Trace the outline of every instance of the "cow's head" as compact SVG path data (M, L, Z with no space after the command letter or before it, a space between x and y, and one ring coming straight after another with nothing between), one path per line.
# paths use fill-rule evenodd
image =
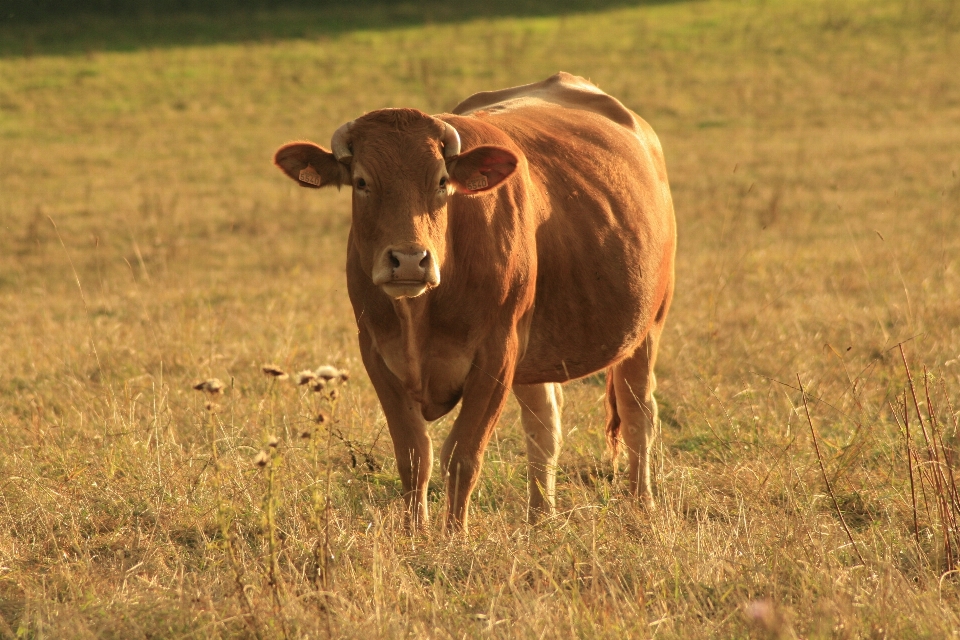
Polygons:
M412 109L385 109L369 113L340 127L333 135L330 152L308 141L285 144L275 154L275 164L301 186L315 188L331 185L351 184L353 191L352 233L364 272L392 298L415 297L440 284L440 268L444 261L446 246L447 208L453 193L476 194L495 188L515 171L518 161L517 156L505 148L494 146L478 146L462 152L459 133L449 123Z

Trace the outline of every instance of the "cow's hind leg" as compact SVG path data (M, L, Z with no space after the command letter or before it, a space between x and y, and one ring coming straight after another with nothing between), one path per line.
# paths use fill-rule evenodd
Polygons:
M555 490L556 470L562 436L560 414L563 399L561 385L553 383L528 385L514 385L513 391L521 407L521 420L526 437L526 448L528 460L528 521L533 525L540 517L552 515L555 509Z
M656 383L654 368L661 328L655 325L645 340L631 356L610 368L607 373L613 377L611 407L619 417L620 436L627 451L630 493L639 498L644 505L650 508L654 507L650 468L650 453L658 424L658 409L654 394Z

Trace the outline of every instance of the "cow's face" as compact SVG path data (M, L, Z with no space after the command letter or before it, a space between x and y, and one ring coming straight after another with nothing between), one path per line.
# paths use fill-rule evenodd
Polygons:
M495 188L515 171L518 159L511 151L500 147L480 146L461 153L459 135L449 124L413 109L386 109L370 113L340 128L333 136L331 153L312 143L290 143L280 148L275 155L275 164L304 187L351 184L353 192L352 234L364 273L391 298L415 297L440 284L441 270L446 254L447 206L455 193L475 194Z

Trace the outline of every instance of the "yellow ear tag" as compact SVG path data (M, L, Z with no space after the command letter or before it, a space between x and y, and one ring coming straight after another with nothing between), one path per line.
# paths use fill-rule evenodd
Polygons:
M321 186L321 179L319 175L312 166L308 165L305 169L301 170L299 174L299 181L316 186Z
M475 191L486 188L488 185L488 181L486 177L482 175L474 179L469 180L466 184L467 188L471 190L471 191Z

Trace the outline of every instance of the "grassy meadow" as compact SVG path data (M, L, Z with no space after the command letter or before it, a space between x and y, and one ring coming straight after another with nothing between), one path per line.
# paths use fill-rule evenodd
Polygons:
M246 32L218 31L209 18L154 19L149 46L134 46L143 22L99 21L0 27L0 638L432 637L615 638L939 638L960 636L960 573L956 501L951 502L960 393L960 6L957 0L719 0L649 4L540 16L455 14L394 27L351 17L356 28L325 30L321 11L248 15ZM601 378L567 383L557 517L532 528L525 524L525 458L517 405L511 400L487 454L467 536L446 536L439 527L443 496L435 469L430 536L405 536L396 468L382 413L360 361L344 275L350 193L299 189L270 164L277 145L305 137L326 145L336 126L370 109L402 105L440 113L473 92L537 81L560 70L586 76L650 121L664 145L680 230L676 297L662 342L658 372L662 427L654 459L658 510L648 514L632 504L604 447ZM329 363L352 373L336 398L260 372L268 362L291 373ZM923 435L937 429L942 464L931 463ZM191 26L210 36L195 45L170 37ZM906 393L913 455L898 422ZM191 388L212 377L226 387L214 396ZM901 342L918 394L914 404L898 346ZM450 428L450 415L431 426L436 442Z

